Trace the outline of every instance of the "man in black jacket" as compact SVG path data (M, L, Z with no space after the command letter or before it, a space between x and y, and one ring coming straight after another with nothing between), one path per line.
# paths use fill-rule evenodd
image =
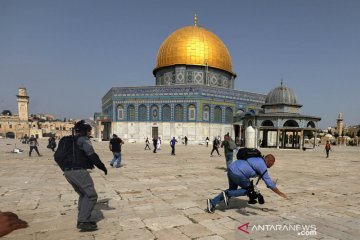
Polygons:
M83 120L81 120L75 124L75 130L76 134L75 139L74 155L76 156L69 167L64 168L64 175L67 180L73 187L75 191L79 194L78 207L78 213L77 228L83 231L93 231L97 229L96 222L90 221L91 213L95 206L97 201L97 195L92 178L87 170L94 168L94 165L103 171L107 176L107 169L97 154L96 154L89 138L92 129L90 125Z

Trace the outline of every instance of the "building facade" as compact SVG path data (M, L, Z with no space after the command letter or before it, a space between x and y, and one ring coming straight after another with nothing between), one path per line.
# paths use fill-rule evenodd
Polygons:
M18 90L17 100L18 104L18 114L13 114L8 110L4 110L0 116L0 138L12 138L19 139L33 135L37 138L41 138L51 136L55 136L59 138L63 136L70 135L72 131L74 124L74 120L64 121L60 121L54 119L53 115L45 114L39 114L29 115L29 100L30 98L27 94L26 88L22 86Z
M155 78L155 86L133 87L112 87L102 99L102 113L95 113L94 118L97 124L97 138L107 140L114 133L129 141L143 141L147 138L161 138L166 141L175 137L182 140L186 135L190 143L203 143L207 137L211 139L229 133L234 136L233 115L240 109L258 108L264 103L265 95L235 90L234 88L236 75L233 71L230 53L224 43L212 32L197 25L197 18L192 26L186 26L175 31L166 38L159 49L153 74Z
M281 82L281 86L277 87L270 91L266 97L265 102L261 109L252 110L248 111L238 112L234 119L235 129L239 129L241 133L240 135L244 135L244 129L250 126L254 128L256 139L255 138L256 147L274 147L279 148L302 149L308 147L315 147L310 144L306 145L312 138L316 139L316 135L318 123L321 119L320 117L305 115L301 114L300 110L302 106L298 102L296 95L293 90L285 86ZM317 141L313 141L314 145Z

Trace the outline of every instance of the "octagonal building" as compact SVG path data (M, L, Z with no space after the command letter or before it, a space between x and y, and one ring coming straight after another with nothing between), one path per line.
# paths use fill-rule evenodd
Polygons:
M102 113L95 113L94 117L97 124L97 138L108 140L113 133L126 140L143 142L147 138L160 138L164 141L168 141L174 137L179 140L187 136L189 143L203 143L207 136L211 139L229 133L234 137L240 133L234 131L233 122L233 115L240 109L260 108L265 102L265 95L236 90L234 88L236 75L233 70L230 52L221 39L212 32L205 28L197 25L197 20L195 16L194 25L182 27L169 35L163 42L158 51L153 72L155 79L156 86L130 87L112 87L102 99Z

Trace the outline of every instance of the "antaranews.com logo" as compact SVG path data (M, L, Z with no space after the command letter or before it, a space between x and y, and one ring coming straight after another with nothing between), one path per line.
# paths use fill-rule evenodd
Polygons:
M259 225L254 225L251 227L249 227L249 222L238 227L238 231L239 230L246 234L249 234L256 231L265 231L269 232L274 231L288 231L286 232L292 231L296 232L297 235L302 236L316 236L317 232L316 231L316 225L307 225L295 224L275 225L271 224Z

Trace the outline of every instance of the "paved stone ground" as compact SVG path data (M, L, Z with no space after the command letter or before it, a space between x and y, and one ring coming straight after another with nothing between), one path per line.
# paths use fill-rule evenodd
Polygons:
M100 198L93 214L94 220L98 221L99 231L83 233L75 229L77 210L77 196L53 160L51 151L46 148L46 141L40 141L40 152L44 155L40 158L34 154L31 158L27 156L28 147L14 140L0 139L0 211L14 211L23 219L29 222L29 228L14 232L3 238L20 240L43 239L55 240L60 239L100 240L121 239L156 239L160 240L179 239L219 240L228 239L359 239L360 211L359 207L360 197L359 176L360 170L360 148L352 147L335 147L328 160L322 148L307 151L262 149L263 153L272 153L277 157L276 164L269 170L273 180L277 180L278 187L292 199L284 200L265 187L264 183L259 184L265 199L265 205L248 205L245 197L231 200L227 209L222 203L213 215L205 212L207 198L212 197L227 187L227 179L224 171L225 161L223 157L209 157L210 148L199 145L177 146L177 156L170 156L170 145L163 145L163 149L156 154L143 150L144 144L126 143L123 150L123 167L119 169L110 168L107 177L101 171L96 169L91 172ZM297 231L252 230L253 226L260 225L316 225L316 236L300 236ZM108 150L107 142L94 142L95 148L108 167L112 154ZM10 153L15 143L27 152L20 154ZM249 222L249 235L237 229L238 227Z

